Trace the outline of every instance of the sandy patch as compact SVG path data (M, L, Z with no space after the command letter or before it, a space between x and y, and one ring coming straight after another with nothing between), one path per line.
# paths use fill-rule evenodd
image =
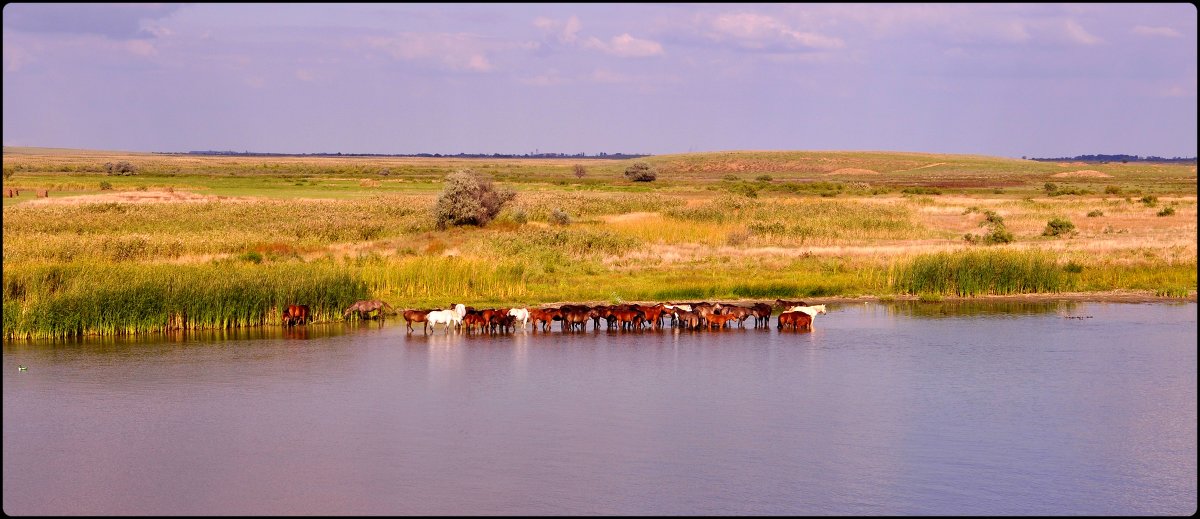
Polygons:
M1062 172L1051 175L1053 177L1095 177L1099 178L1112 177L1112 175L1094 170L1077 170L1079 171Z
M853 168L841 168L825 174L828 175L875 175L880 174L876 171L867 169Z
M948 164L945 162L936 162L938 163L933 163L920 166L908 169L902 170L897 170L894 172L904 172L917 170L924 169L941 165Z
M633 212L621 214L600 216L600 219L607 223L624 223L642 220L649 218L660 217L659 213L655 212Z

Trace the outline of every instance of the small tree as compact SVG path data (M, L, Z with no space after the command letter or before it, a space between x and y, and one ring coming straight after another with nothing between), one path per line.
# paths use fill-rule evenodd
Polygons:
M639 182L650 182L655 180L657 173L650 165L644 162L636 162L627 168L624 173L625 177L632 181Z
M515 197L515 191L503 188L497 189L490 178L479 174L469 169L454 172L447 176L445 186L436 203L435 212L438 229L445 229L447 225L471 225L484 226L498 214L504 204Z
M575 164L573 168L574 175L578 178L583 178L586 174L586 170L584 166L579 164Z

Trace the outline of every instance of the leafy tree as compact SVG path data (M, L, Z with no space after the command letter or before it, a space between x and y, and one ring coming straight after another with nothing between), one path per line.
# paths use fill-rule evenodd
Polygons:
M575 164L573 168L574 175L578 178L583 178L586 174L586 170L584 166L579 164Z
M438 229L444 229L449 225L469 225L484 226L498 214L505 203L513 199L516 193L510 189L502 188L497 189L490 178L479 174L469 169L454 172L447 176L445 186L435 205L435 213Z

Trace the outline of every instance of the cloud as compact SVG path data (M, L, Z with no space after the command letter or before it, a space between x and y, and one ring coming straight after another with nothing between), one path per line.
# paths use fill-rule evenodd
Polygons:
M662 45L655 41L633 37L629 33L625 33L611 38L609 42L605 42L595 37L590 38L582 43L585 48L595 49L613 55L621 57L648 57L664 54Z
M394 58L400 60L433 63L449 69L485 72L495 69L485 53L501 49L507 45L493 43L479 37L467 34L435 33L400 33L393 36L366 37L365 41L367 46L385 51ZM527 49L528 44L518 43L510 46Z
M1087 32L1083 27L1073 20L1069 19L1065 21L1065 27L1067 35L1075 42L1087 45L1094 45L1102 42L1101 39Z
M752 50L775 49L779 48L792 49L804 48L818 50L843 48L844 43L841 39L816 33L797 30L773 16L745 12L720 14L708 21L709 38L716 41L730 41L743 48Z
M580 33L583 25L577 16L573 15L564 21L541 17L536 18L532 24L553 37L560 43L571 45L578 45L584 48L596 50L620 57L646 57L660 55L664 53L661 43L647 39L638 38L626 33L613 37L606 41L600 38L593 36L581 40Z
M1182 37L1181 33L1169 27L1152 27L1141 25L1137 25L1132 29L1132 33L1143 36L1150 36L1176 38Z

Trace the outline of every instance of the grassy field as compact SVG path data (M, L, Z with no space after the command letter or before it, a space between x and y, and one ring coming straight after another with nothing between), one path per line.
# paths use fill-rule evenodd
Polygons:
M172 328L236 327L278 323L279 308L290 303L310 304L321 320L341 319L341 309L358 299L381 298L397 308L433 308L459 301L477 306L534 305L567 301L633 301L918 296L930 299L960 296L1137 290L1165 297L1194 299L1196 291L1196 166L1135 163L1053 163L967 155L835 151L694 153L625 160L395 158L381 157L216 157L35 148L3 148L4 186L21 192L3 200L4 334L8 338L152 332ZM445 175L466 167L484 173L519 193L488 226L437 230L432 210ZM659 171L655 182L629 182L621 172L638 159ZM1013 238L1009 243L987 244L982 238L998 221ZM136 166L134 175L107 175L105 164L124 161ZM1068 220L1074 228L1054 236L1046 230L1051 219ZM551 223L555 209L571 216L567 226ZM49 198L36 198L37 189L49 189Z

